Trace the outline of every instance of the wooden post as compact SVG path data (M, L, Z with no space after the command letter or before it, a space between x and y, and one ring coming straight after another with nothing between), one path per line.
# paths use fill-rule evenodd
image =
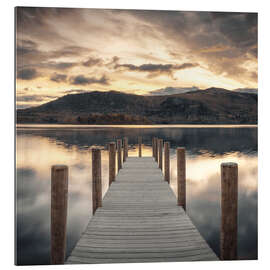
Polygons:
M184 210L186 210L186 167L185 152L185 148L181 147L180 147L178 148L177 149L177 183L178 205L183 207Z
M168 182L169 184L170 182L170 144L169 142L165 142L164 145L164 180Z
M95 149L92 149L92 199L93 211L93 215L94 215L97 209L97 208L102 206L102 192L101 173L101 150L97 148L93 148Z
M138 138L138 156L141 157L142 157L142 147L141 149L142 145L142 138L140 135Z
M155 144L154 142L155 148L155 161L158 162L158 140L160 139L156 138L155 139Z
M110 144L109 142L109 184L110 186L112 182L115 181L116 167L116 147L115 142L111 142Z
M66 243L66 235L67 213L67 209L68 187L68 167L64 165L56 165L51 167L51 264L64 264L65 259Z
M159 147L158 152L159 155L158 160L158 164L160 169L162 170L163 164L163 139L158 139L158 149Z
M154 142L155 138L153 136L152 141L152 157L156 156L155 155L154 151L155 152L154 146Z
M128 138L126 137L124 137L124 149L123 158L123 162L125 162L128 156Z
M221 260L237 260L237 235L238 197L238 165L235 163L222 163L221 166L221 221L220 252Z
M122 141L123 140L119 139L117 141L117 148L118 164L118 173L119 171L122 167Z

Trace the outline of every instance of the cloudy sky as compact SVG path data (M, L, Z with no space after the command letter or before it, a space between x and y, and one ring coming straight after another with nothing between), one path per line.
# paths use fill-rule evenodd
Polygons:
M257 13L198 12L122 10L86 9L41 8L17 8L16 16L17 22L16 35L17 57L17 82L16 86L17 96L17 107L22 108L41 104L68 93L78 93L83 91L98 90L104 91L115 90L140 94L144 94L150 91L168 87L197 87L203 89L210 87L219 87L231 90L238 88L257 88Z

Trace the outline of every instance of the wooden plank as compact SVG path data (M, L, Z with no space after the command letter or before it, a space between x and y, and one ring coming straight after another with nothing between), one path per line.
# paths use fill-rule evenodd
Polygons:
M68 258L66 263L70 264L77 263L110 263L143 262L186 261L201 260L218 260L217 256L207 244L189 218L182 207L177 205L177 200L173 192L168 183L163 180L162 172L159 168L153 157L128 157L123 165L123 169L121 169L105 195L103 200L102 207L98 208L78 242Z
M108 259L102 258L104 259L88 258L84 258L72 256L71 257L66 263L69 264L101 264L122 263L139 263L160 262L178 262L205 261L213 261L217 259L211 256L207 255L203 255L199 255L187 256L183 258L174 257L172 258L139 258L131 259L133 258L115 259Z
M200 247L194 248L185 249L169 250L161 250L153 249L150 251L147 249L139 250L130 252L129 250L125 249L124 249L119 252L118 250L112 249L110 250L112 251L101 250L101 251L97 248L93 248L93 250L90 250L86 248L80 247L72 254L75 256L92 257L97 257L97 254L101 254L102 257L116 257L120 258L129 257L138 257L142 258L145 257L145 258L149 257L149 255L152 257L173 257L177 256L179 257L183 257L189 254L189 255L193 253L200 254L209 254L210 256L210 252L206 250L202 250Z
M81 247L94 248L101 247L106 250L110 249L114 250L119 249L127 250L131 249L135 253L135 249L142 250L142 249L148 251L149 248L153 249L154 247L158 250L166 248L170 249L181 248L202 247L203 243L200 237L191 238L180 240L175 240L167 241L163 239L159 240L155 239L151 241L145 241L148 239L138 241L124 240L120 241L112 240L114 241L97 240L95 241L92 239L84 237L84 238L80 239L78 243L77 242L77 247ZM162 248L159 247L161 244Z

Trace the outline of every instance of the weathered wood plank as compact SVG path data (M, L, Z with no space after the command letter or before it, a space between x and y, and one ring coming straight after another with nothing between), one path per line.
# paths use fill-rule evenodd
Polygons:
M177 206L177 200L172 190L166 181L163 180L162 172L159 168L153 157L128 157L123 165L123 169L121 169L105 195L103 200L102 207L98 208L78 242L68 258L66 263L114 263L137 262L195 261L196 260L218 260L217 256L210 248L200 234L181 206Z
M193 254L186 254L185 256L179 257L174 255L173 257L168 257L164 256L160 257L155 257L150 253L147 257L143 258L116 258L118 259L112 258L93 258L74 256L70 256L69 260L66 262L69 264L95 264L116 263L137 263L158 262L170 262L191 261L210 261L217 260L217 257L207 253L205 254L201 251L196 252L198 253L194 252Z
M153 249L153 247L150 252L149 249L133 250L131 252L127 249L121 249L120 252L116 249L112 249L108 250L100 249L95 247L91 249L82 247L78 247L78 248L73 254L74 256L97 257L97 253L103 255L103 258L110 257L116 257L120 258L129 257L142 257L140 258L146 257L146 259L150 255L153 257L157 256L158 257L172 257L176 256L180 257L184 257L189 254L209 254L210 256L210 252L206 250L202 250L200 246L193 248L183 248L162 250L157 248Z

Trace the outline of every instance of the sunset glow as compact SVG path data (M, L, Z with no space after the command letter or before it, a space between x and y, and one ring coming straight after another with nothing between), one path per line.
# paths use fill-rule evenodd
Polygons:
M17 102L17 108L21 108L38 105L69 93L77 93L94 90L105 91L113 90L139 94L147 94L151 91L168 87L196 87L203 89L210 87L218 87L230 90L238 88L257 88L257 13L251 13L156 11L87 9L49 8L17 8L16 14L17 24L16 34L17 62L17 82L16 86Z

